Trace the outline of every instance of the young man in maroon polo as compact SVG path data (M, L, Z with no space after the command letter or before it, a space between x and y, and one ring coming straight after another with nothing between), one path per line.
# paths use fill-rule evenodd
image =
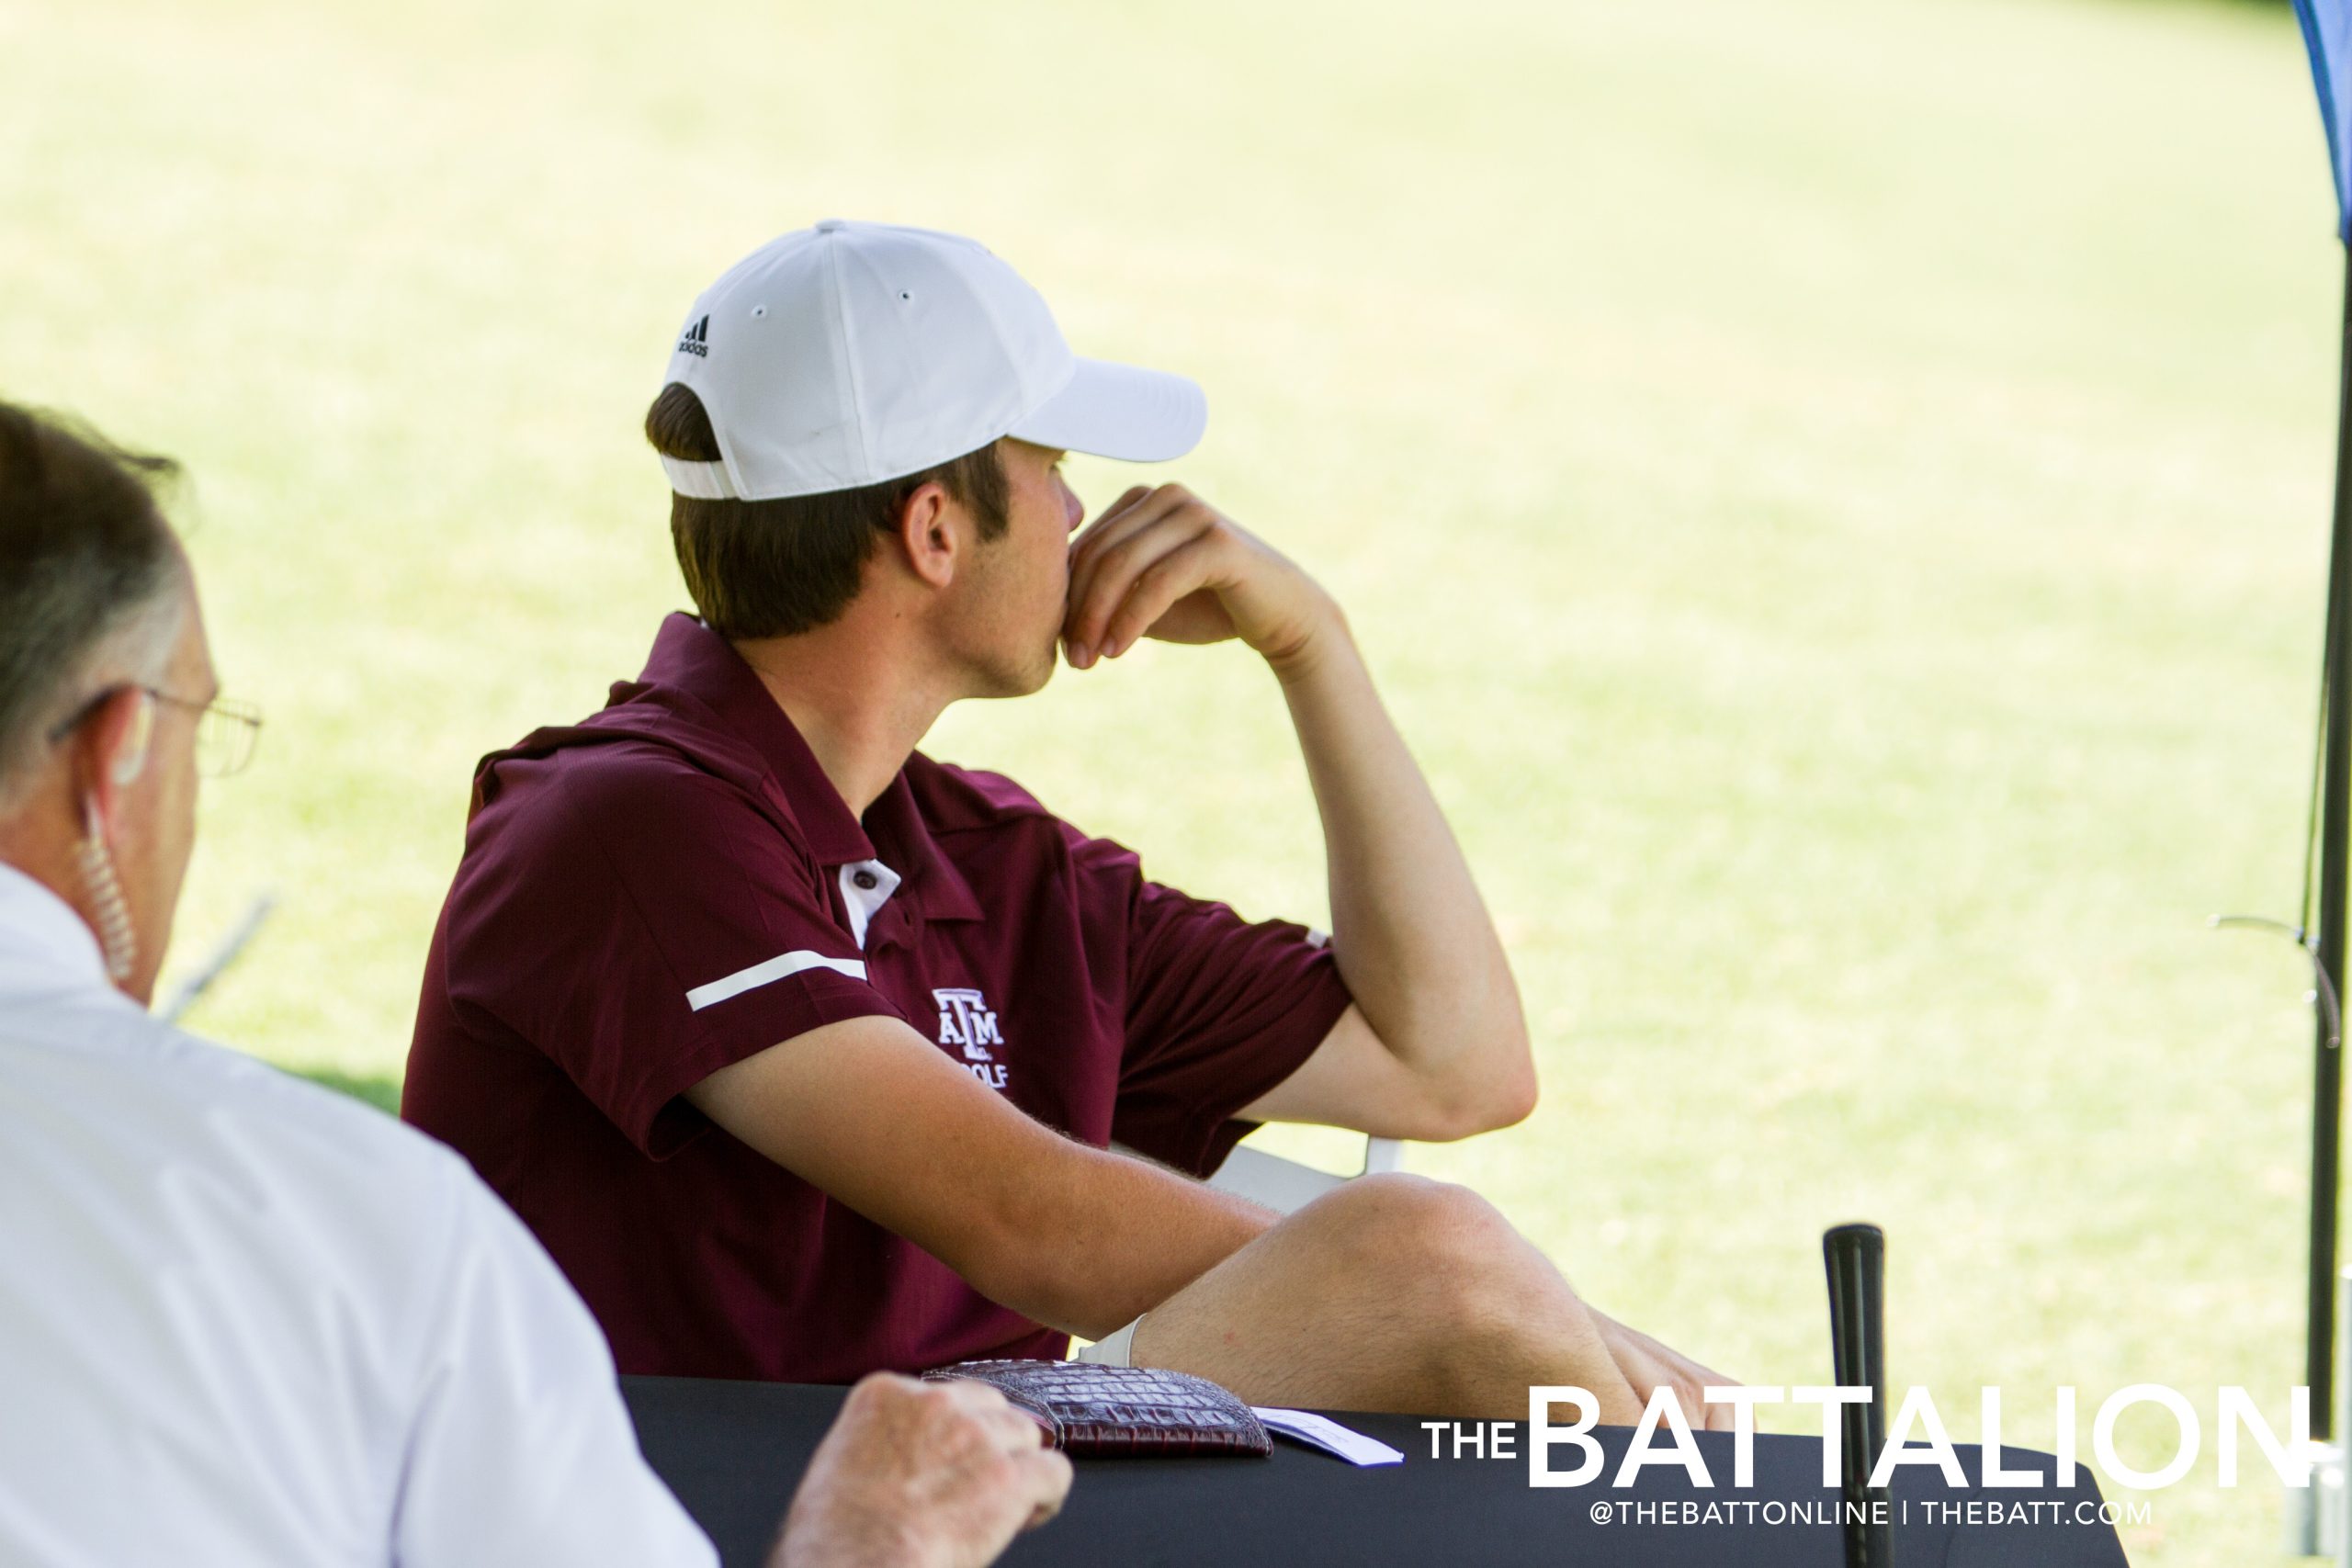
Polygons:
M640 676L580 725L540 730L481 763L461 863L430 953L402 1114L462 1150L541 1237L604 1324L624 1371L830 1382L982 1356L1060 1357L1072 1333L1103 1340L1089 1356L1200 1372L1261 1404L1522 1416L1532 1382L1589 1388L1605 1422L1631 1422L1660 1383L1699 1418L1705 1370L1593 1310L1491 1209L1467 1191L1401 1176L1362 1179L1284 1219L1202 1184L1252 1122L1285 1118L1415 1139L1453 1139L1523 1118L1536 1089L1513 978L1461 854L1374 692L1338 606L1297 568L1179 486L1131 490L1072 542L1083 513L1057 470L1065 449L1136 461L1181 457L1201 434L1205 405L1188 380L1072 356L1038 296L984 248L946 234L829 220L755 251L695 302L647 425L673 486L673 536L699 617L670 616ZM1133 852L1067 825L1009 779L936 763L913 749L950 702L1038 690L1057 659L1090 671L1147 636L1190 643L1238 637L1265 658L1290 708L1325 828L1334 936L1239 916L1147 880Z

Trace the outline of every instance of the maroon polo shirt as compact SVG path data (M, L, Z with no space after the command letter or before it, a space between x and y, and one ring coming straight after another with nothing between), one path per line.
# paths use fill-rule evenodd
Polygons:
M623 1372L826 1382L984 1356L1060 1357L1068 1338L985 1298L933 1257L843 1206L709 1122L681 1094L712 1071L831 1021L868 1015L899 1018L1025 1113L1098 1147L1113 1138L1193 1174L1211 1172L1249 1126L1233 1116L1303 1064L1350 1002L1331 955L1300 925L1258 922L1147 880L1131 851L1071 829L1008 779L912 757L861 820L852 816L781 709L729 644L691 617L667 618L642 676L579 726L542 729L480 763L463 857L434 935L402 1099L402 1117L462 1151L539 1236L603 1324Z

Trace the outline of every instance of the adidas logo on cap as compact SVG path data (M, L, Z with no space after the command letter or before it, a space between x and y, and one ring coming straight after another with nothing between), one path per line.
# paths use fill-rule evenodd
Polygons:
M699 357L707 357L707 331L709 317L706 313L684 333L677 345L677 352L691 354Z

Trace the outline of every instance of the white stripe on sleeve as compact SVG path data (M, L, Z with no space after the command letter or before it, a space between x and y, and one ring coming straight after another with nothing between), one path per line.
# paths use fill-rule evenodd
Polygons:
M866 964L860 961L828 957L808 950L797 950L775 957L687 991L686 998L692 1010L698 1011L732 997L812 968L830 969L860 980L867 979Z

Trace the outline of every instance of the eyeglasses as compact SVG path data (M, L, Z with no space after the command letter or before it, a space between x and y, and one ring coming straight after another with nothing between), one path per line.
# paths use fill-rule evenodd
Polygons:
M198 772L209 777L225 777L242 771L254 758L263 720L257 706L227 697L202 704L145 684L125 682L97 692L48 735L53 745L89 719L105 703L124 690L141 690L156 701L196 714L194 753Z
M263 720L259 709L253 704L231 698L217 698L209 704L200 704L151 688L147 689L158 701L196 713L195 758L198 773L210 777L226 777L241 771L251 761L256 750Z

